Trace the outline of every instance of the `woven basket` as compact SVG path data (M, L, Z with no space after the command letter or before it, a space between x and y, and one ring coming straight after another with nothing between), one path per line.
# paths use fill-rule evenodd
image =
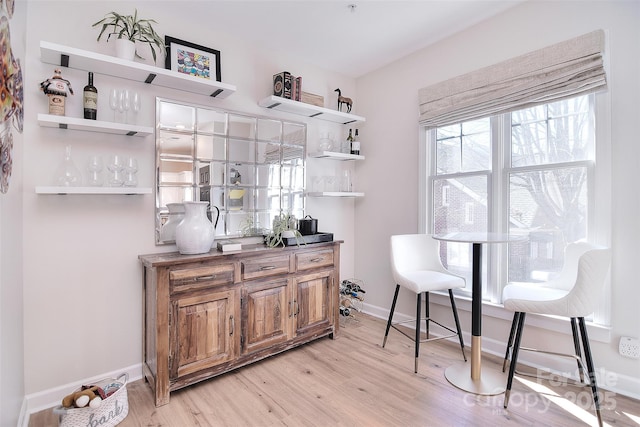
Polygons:
M98 408L91 408L88 406L81 408L66 408L59 406L53 409L53 412L59 416L59 427L110 427L115 426L125 419L128 414L129 407L126 386L128 379L128 374L124 373L116 378L107 378L91 384L96 385L104 389L109 384L117 383L121 385L118 390L107 398L103 400ZM81 391L81 387L75 391Z

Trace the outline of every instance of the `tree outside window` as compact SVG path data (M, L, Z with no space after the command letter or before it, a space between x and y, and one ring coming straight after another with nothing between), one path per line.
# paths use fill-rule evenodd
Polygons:
M508 230L512 233L527 234L529 241L509 245L507 263L484 256L485 266L491 262L495 269L504 269L510 281L538 281L550 279L562 267L564 247L568 243L587 237L589 209L589 182L593 173L595 145L593 95L587 95L513 112L509 114L442 127L431 133L433 159L429 176L431 195L430 222L434 233L461 231L491 231ZM454 272L470 276L471 262L469 251L448 242L442 245L441 253L444 265ZM498 300L501 293L500 286L488 284L486 297Z

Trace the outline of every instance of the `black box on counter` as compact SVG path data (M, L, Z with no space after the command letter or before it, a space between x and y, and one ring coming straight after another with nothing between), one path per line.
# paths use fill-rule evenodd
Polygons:
M297 237L283 238L284 246L290 246L316 243L325 242L329 242L333 241L333 233L329 233L319 232L320 233L309 235L304 235Z

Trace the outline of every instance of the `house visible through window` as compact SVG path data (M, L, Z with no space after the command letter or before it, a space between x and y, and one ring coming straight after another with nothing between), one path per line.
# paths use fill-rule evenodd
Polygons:
M474 206L475 206L473 202L466 202L465 205L465 224L472 225L474 222Z
M441 190L442 192L442 206L449 206L449 192L450 188L449 185L444 185Z
M484 298L500 303L502 288L509 281L543 281L554 277L563 265L563 255L566 244L588 237L594 186L595 156L594 94L577 97L496 116L427 130L428 157L427 166L428 195L427 228L434 233L461 231L503 231L528 235L528 241L502 245L488 245L483 252ZM467 277L468 291L471 285L471 252L467 244L443 243L441 253L443 264L452 271Z

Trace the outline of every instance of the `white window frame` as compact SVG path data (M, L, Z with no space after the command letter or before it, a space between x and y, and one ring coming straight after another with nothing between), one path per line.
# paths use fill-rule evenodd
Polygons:
M588 184L589 197L588 240L611 248L611 185L612 181L611 152L611 135L610 96L608 92L591 95L595 123L595 155L597 166ZM434 161L435 129L427 130L419 124L419 232L430 233L430 215L432 211L431 182L429 178L430 162ZM504 309L499 301L499 297L506 282L505 272L492 270L491 265L497 263L490 263L486 274L487 280L486 286L491 288L492 297L483 301L485 308L484 315L505 319L510 319L511 314ZM606 342L611 340L610 328L611 312L610 308L611 298L611 285L607 284L593 317L589 332L593 339ZM508 174L506 150L492 150L494 164L504 165L497 170L493 170L489 177L489 198L497 196L504 200L503 194L508 192L508 180L504 178ZM502 138L510 133L510 117L509 113L492 117L492 138ZM558 331L566 332L563 324L557 319L542 317L532 322L542 328ZM488 245L485 249L490 257L500 259L501 265L506 265L508 253L501 245ZM498 223L507 224L500 216L508 215L506 203L501 209L489 216L490 225L495 231ZM465 291L458 293L457 298L463 300L459 308L464 310L466 306L465 300L470 300L470 292ZM498 140L499 146L504 146L505 141ZM505 232L509 230L499 230Z

